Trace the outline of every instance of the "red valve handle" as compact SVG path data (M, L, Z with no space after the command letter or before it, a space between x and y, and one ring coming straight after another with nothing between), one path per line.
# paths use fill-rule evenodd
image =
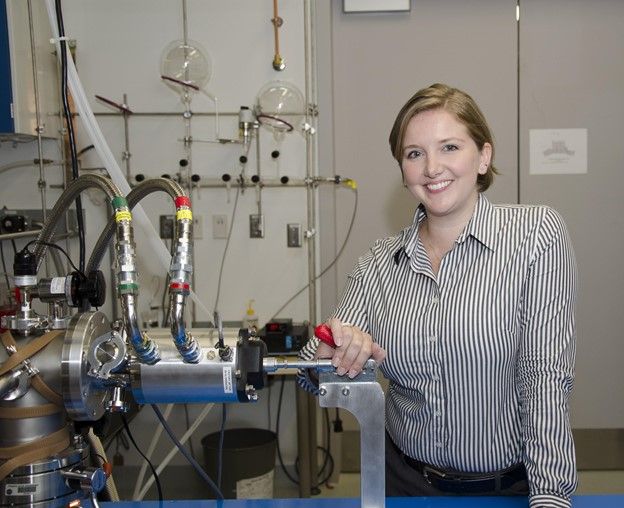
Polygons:
M326 324L322 324L315 327L314 331L314 335L321 341L327 344L332 348L336 348L336 345L333 339L333 335L331 330Z

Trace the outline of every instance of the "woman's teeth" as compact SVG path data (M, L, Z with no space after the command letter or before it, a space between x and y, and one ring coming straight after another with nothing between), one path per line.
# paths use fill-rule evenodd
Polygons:
M451 182L452 181L442 181L444 182L440 182L432 184L427 185L427 189L431 191L434 191L442 189L448 186Z

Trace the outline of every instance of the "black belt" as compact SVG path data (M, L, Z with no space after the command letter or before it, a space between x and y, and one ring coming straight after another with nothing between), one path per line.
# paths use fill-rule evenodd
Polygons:
M508 489L520 481L526 481L526 471L523 464L518 464L503 470L486 473L468 473L457 471L444 470L416 460L405 454L390 440L396 451L400 454L407 465L422 475L427 482L435 488L443 492L469 494L495 492Z

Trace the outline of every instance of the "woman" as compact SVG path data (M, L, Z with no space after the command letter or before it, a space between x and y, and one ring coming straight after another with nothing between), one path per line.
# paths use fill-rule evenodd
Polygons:
M399 112L390 135L390 148L400 167L404 184L419 202L412 224L396 236L377 241L351 272L342 298L329 323L337 346L335 350L313 338L302 351L302 357L331 358L340 375L356 376L371 355L390 382L386 405L386 490L388 496L455 495L529 495L530 507L567 507L576 485L575 457L567 403L572 388L575 344L576 265L563 219L553 210L545 206L492 205L483 194L494 178L494 142L485 118L472 98L462 91L438 83L418 91ZM301 383L310 387L310 379L302 375Z

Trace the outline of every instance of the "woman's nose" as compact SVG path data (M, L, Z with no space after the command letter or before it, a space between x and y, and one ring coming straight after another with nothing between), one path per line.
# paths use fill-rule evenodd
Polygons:
M441 174L443 170L440 164L434 159L428 159L425 168L425 176L432 179L436 177Z

